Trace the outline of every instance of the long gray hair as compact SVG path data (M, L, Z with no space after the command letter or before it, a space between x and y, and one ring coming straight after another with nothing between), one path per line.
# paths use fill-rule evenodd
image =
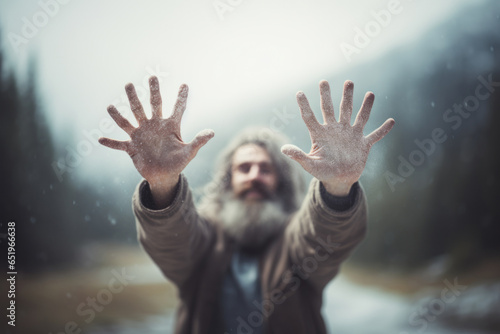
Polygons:
M285 136L265 127L259 127L257 128L248 128L244 130L229 143L219 156L216 163L215 173L213 179L204 187L201 201L199 205L199 212L208 218L216 220L223 205L223 195L231 191L231 181L232 159L235 152L239 147L248 144L255 144L265 149L269 154L278 173L277 198L281 201L284 211L288 213L292 213L298 209L304 196L305 184L297 163L292 160L281 153L281 146L290 142Z

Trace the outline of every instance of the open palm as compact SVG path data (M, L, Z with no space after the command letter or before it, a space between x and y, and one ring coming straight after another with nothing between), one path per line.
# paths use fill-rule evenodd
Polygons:
M108 111L110 115L121 128L132 138L127 141L119 141L107 138L100 138L99 143L111 148L125 151L130 155L137 170L150 184L159 185L166 182L177 181L179 175L189 162L193 159L200 148L215 134L210 130L201 131L191 143L186 143L181 139L180 128L182 116L186 108L188 93L188 86L184 84L180 87L177 100L171 116L167 118L162 118L162 103L158 79L154 76L149 79L151 96L152 117L148 119L138 98L133 84L126 84L126 91L132 111L139 124L137 128L121 115L114 106L109 106Z
M309 153L307 154L294 145L286 145L282 146L282 152L298 162L308 172L322 182L328 190L332 189L336 194L345 195L353 184L359 179L365 167L369 152L373 144L383 138L391 129L395 123L392 118L387 120L377 129L367 136L363 136L363 130L368 120L374 101L374 94L370 92L366 94L361 108L353 125L350 124L353 107L353 90L354 86L351 81L346 81L344 85L343 96L340 108L339 122L336 120L329 85L326 80L320 83L321 107L324 120L323 125L317 121L306 97L302 92L297 93L297 99L302 117L309 131L312 145Z

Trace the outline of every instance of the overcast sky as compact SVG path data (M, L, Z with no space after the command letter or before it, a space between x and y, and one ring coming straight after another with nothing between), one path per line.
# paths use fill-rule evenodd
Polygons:
M183 131L192 134L204 128L213 128L228 113L237 112L239 106L285 94L292 94L338 70L354 66L380 56L401 44L411 42L435 24L444 20L465 5L484 2L480 0L400 0L361 0L355 1L307 0L228 0L110 1L82 0L36 0L12 1L0 0L0 14L4 48L11 60L10 65L21 73L25 70L27 55L33 54L37 65L39 85L54 130L70 129L76 141L85 139L83 132L98 128L101 120L107 117L106 105L120 103L120 110L126 110L123 87L129 81L137 85L140 94L145 93L147 79L152 73L159 76L166 110L170 110L180 83L186 83L191 87L188 111L183 122ZM370 33L369 41L348 56L341 49L348 44L356 48L357 29ZM125 135L116 130L111 136L126 139Z

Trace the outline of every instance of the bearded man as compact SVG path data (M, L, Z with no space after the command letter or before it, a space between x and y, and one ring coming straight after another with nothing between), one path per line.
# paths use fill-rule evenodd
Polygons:
M282 137L264 129L246 131L234 140L222 154L219 168L198 209L194 205L191 190L182 171L214 134L211 130L201 131L189 144L183 141L180 134L181 119L186 107L188 87L182 84L172 115L167 118L162 118L162 107L158 78L150 77L152 117L147 117L131 83L126 88L132 111L139 124L137 129L112 106L107 109L112 118L132 138L128 141L118 141L100 137L100 143L111 148L126 151L144 180L139 184L133 196L133 206L140 243L167 278L178 287L180 304L177 314L175 333L195 334L208 333L327 333L321 314L322 293L327 283L335 277L341 264L365 235L367 215L366 202L362 187L358 183L372 145L384 137L394 125L394 119L388 119L384 124L367 136L362 135L374 101L374 94L368 91L353 126L351 120L353 105L353 82L345 81L338 122L335 116L328 81L320 82L321 108L325 123L319 124L303 92L296 93L302 117L309 131L312 144L310 153L306 154L295 146L287 144ZM301 204L302 186L299 170L295 161L314 177Z

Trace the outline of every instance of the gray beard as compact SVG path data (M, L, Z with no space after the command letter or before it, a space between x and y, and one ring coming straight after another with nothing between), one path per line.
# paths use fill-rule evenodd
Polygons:
M290 213L284 211L282 203L276 200L268 200L249 202L236 198L231 194L226 194L224 197L223 206L219 213L219 219L226 233L238 243L241 248L252 249L257 249L263 246L283 229Z

